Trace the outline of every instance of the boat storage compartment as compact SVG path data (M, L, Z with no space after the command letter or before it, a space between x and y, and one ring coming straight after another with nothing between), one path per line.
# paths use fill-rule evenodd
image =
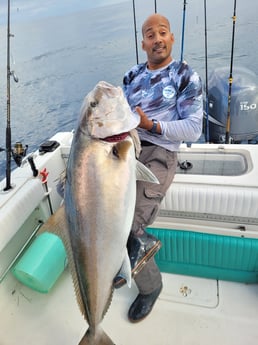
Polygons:
M248 283L258 283L258 239L209 234L181 230L152 228L148 228L148 232L152 234L161 240L163 245L155 257L157 264L162 272L180 274L232 281Z
M244 174L252 168L250 157L249 153L244 150L237 150L225 149L224 145L211 146L212 148L207 149L203 148L190 149L182 147L178 153L178 165L176 173L179 174L210 175L221 176L239 176Z

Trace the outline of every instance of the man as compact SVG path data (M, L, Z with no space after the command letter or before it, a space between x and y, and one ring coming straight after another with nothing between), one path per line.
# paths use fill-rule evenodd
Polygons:
M137 180L137 193L135 213L130 236L128 242L128 251L132 268L132 274L140 293L129 309L128 315L130 322L137 322L145 318L150 312L162 289L162 280L160 272L153 257L160 247L160 241L146 232L145 228L154 222L161 202L174 177L177 164L177 152L182 141L190 142L198 140L202 131L203 108L202 103L202 88L199 76L184 62L179 62L173 59L171 54L174 41L174 36L170 29L169 21L164 16L157 14L152 14L144 23L142 27L142 49L147 53L147 62L135 66L125 74L123 82L124 91L131 109L139 114L141 119L137 129L141 143L142 150L138 159L151 170L159 180L160 184L154 184ZM122 287L122 278L116 277L114 283L115 287Z

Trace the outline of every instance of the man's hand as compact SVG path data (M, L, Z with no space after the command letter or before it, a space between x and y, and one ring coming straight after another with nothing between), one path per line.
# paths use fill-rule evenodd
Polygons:
M148 130L148 131L152 129L153 125L153 121L149 119L145 113L143 112L141 108L137 106L135 109L139 115L140 117L140 122L138 126L139 127ZM159 134L161 134L161 127L159 123L157 123L156 133Z
M140 122L138 126L139 127L144 129L149 130L152 128L153 124L152 120L148 119L147 115L143 112L141 108L137 106L135 109L139 115L140 117Z

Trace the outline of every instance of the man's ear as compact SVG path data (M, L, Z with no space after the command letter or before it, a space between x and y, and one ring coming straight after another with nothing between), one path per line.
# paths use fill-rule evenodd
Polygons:
M174 35L175 34L171 33L171 41L173 45L175 41Z
M142 40L142 50L146 51L145 50L145 47L144 40Z

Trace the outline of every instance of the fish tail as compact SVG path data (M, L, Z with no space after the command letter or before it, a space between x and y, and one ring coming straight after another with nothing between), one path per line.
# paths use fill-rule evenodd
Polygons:
M90 328L89 328L81 340L78 345L115 345L114 343L106 333L104 332L102 328L99 328L97 332L92 332Z

